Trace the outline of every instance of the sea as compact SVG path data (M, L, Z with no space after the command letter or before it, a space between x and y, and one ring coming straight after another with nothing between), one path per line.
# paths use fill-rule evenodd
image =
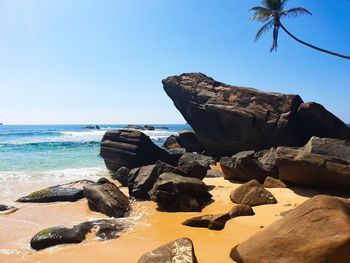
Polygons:
M21 194L26 194L29 188L32 189L36 186L53 185L83 179L90 179L95 180L102 176L107 176L108 172L102 159L99 155L100 147L100 142L105 132L114 129L125 128L127 125L99 125L100 129L87 129L85 125L0 125L0 196L5 203L11 204L15 197L20 197ZM158 145L162 145L168 136L176 134L181 130L190 129L190 126L185 124L170 124L164 125L153 125L156 130L147 130L143 132L150 137L153 142Z

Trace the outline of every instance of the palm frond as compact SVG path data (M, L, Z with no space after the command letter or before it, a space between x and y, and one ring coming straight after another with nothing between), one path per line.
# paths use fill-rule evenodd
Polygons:
M312 13L311 12L304 8L299 7L297 8L293 8L282 12L281 15L282 16L284 16L288 18L293 18L297 17L301 15L312 15Z
M252 8L248 11L252 11L254 12L250 19L253 20L259 21L261 22L265 22L269 20L273 14L272 11L264 7L258 6Z
M263 5L264 6L269 9L276 12L280 11L281 1L284 1L282 0L264 0L262 1Z
M255 41L259 40L262 35L271 29L274 25L274 21L273 19L271 20L263 26L260 29L257 33L255 37Z

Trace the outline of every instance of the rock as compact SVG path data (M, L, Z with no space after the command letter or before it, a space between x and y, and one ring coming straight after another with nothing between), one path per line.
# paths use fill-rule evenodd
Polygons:
M255 214L251 206L250 205L238 204L239 205L234 205L230 211L229 210L229 214L230 218L233 218L243 216L251 216L255 215Z
M152 125L144 125L143 129L146 130L153 130L151 131L155 130L155 127Z
M88 125L84 127L84 129L88 129L92 130L97 129L98 130L101 128L97 125Z
M112 178L115 180L118 180L122 185L123 186L127 186L128 184L128 176L131 170L126 167L120 167L116 172L112 174Z
M153 164L158 160L160 160L172 164L172 159L168 153L168 152L155 145L148 136L139 131L121 129L119 130L107 131L102 138L100 153L108 169L114 172L118 170L119 168L124 166L130 169L146 165Z
M130 183L129 192L130 196L142 199L148 199L149 197L148 192L150 191L160 175L164 173L169 172L181 175L184 175L184 172L180 170L175 167L160 161L157 161L155 165L150 165L141 167L138 171L136 176L133 181L132 186Z
M217 157L230 156L241 151L252 150L257 151L282 145L289 146L303 146L312 135L314 131L303 125L315 116L324 116L319 114L307 112L302 105L303 101L298 95L291 95L265 92L250 88L245 88L223 84L200 73L187 73L182 75L168 77L162 81L165 92L173 100L174 104L196 133L198 140L208 155ZM334 116L328 114L326 119L319 117L317 121L317 133L328 134L328 126L333 123L337 123L341 127L332 131L335 138L344 138L343 132L349 134L349 128Z
M231 157L224 157L220 158L220 164L224 174L224 178L228 180L233 180L246 182L255 179L261 183L263 183L266 177L271 175L271 169L272 169L270 165L266 165L261 162L255 158L256 154L255 151L244 151L234 155ZM274 175L274 171L272 174Z
M209 171L208 169L206 176L204 177L211 178L222 177L225 175L220 171L210 169Z
M350 142L348 141L334 139L313 137L304 147L298 149L286 147L279 147L277 150L277 165L279 169L281 181L288 183L305 187L318 188L349 191L350 185Z
M174 212L190 212L192 211L197 212L201 211L203 205L210 200L211 196L208 191L207 186L200 179L194 178L186 177L171 173L163 173L158 179L151 190L149 191L149 195L153 201L157 202L159 210L163 211Z
M79 243L83 241L88 233L94 231L96 236L103 240L112 239L118 237L118 234L126 228L126 226L115 220L103 219L98 220L89 221L76 225L71 228L59 227L53 227L45 229L35 234L30 243L31 247L36 250L39 250L61 244Z
M197 263L196 255L195 254L193 244L191 240L187 238L180 238L156 249L143 255L138 261L138 263L173 263L177 262L182 263Z
M99 180L98 183L86 185L84 187L84 196L87 198L89 207L91 210L103 213L109 216L118 218L119 217L123 217L127 214L130 209L130 205L128 197L123 194L119 189L119 188L112 183L107 180L108 179L103 178L103 180Z
M182 156L185 152L186 154L186 149L182 148L174 148L170 149L166 149L166 150L168 153L170 157L171 161L172 164L177 165L178 161Z
M228 213L223 213L225 214L220 214L214 215L210 214L191 218L183 222L182 224L187 226L196 227L207 228L213 230L220 230L224 229L226 222L231 219L231 218Z
M259 182L255 180L252 180L240 186L236 189L231 192L230 197L231 201L238 204L244 204L252 206L256 206L268 204L273 204L277 203L277 201L273 195L262 186Z
M276 148L272 147L272 148L264 150L257 152L254 154L254 158L258 161L259 166L263 168L269 176L275 178L279 178L279 173L278 168L276 164Z
M264 184L262 185L266 188L287 188L287 185L285 183L278 179L271 177L267 177L265 180Z
M178 136L172 135L170 135L163 144L162 147L166 149L170 149L181 148L181 147L178 141Z
M67 201L73 202L83 198L84 197L83 192L83 186L85 185L95 183L88 180L81 180L70 183L54 186L39 190L18 199L17 202L27 202L44 203L48 202Z
M187 130L179 132L178 140L179 144L182 148L185 148L187 152L191 152L202 153L204 150L203 146L200 144L195 133L191 130Z
M0 204L0 214L9 214L14 212L18 210L19 209L13 206L10 206L2 204Z
M233 248L231 252L230 257L237 262L254 263L262 262L305 263L328 262L345 263L350 262L350 204L348 200L338 198L329 196L316 196L306 201L295 209L289 212L286 216L260 231L244 242Z
M132 129L141 130L143 129L143 126L137 125L128 125L124 128L128 129Z
M212 157L206 156L199 154L190 153L186 153L181 156L181 157L178 162L178 168L185 172L186 176L191 177L197 178L201 180L205 177L206 174L208 169L210 168L210 164L214 164L216 162L215 161Z

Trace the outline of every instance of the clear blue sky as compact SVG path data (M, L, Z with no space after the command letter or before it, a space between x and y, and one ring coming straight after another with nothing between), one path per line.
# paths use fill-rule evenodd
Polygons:
M202 72L220 81L236 85L248 86L270 91L300 94L304 100L318 102L350 124L350 61L319 53L299 44L281 32L278 52L270 54L271 34L265 35L259 42L253 43L254 35L261 25L249 20L248 8L260 4L260 0L116 0L112 1L82 0L0 0L0 122L11 124L54 123L183 123L184 121L162 89L161 80L167 76L187 72ZM299 37L325 48L350 54L350 0L289 0L289 7L300 6L308 8L314 15L285 20L284 24Z

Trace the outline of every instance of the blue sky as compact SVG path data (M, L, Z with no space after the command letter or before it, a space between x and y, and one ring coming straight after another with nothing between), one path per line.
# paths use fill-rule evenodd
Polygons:
M184 123L183 119L162 89L161 80L167 76L188 72L202 72L220 81L236 85L248 86L270 91L300 94L304 100L319 102L346 122L350 124L350 61L319 53L299 44L281 32L278 53L269 53L271 34L264 35L259 42L254 43L254 35L261 25L249 20L248 8L260 4L260 0L116 0L112 1L68 0L0 0L0 122L11 124L72 123ZM308 8L314 15L284 20L284 24L294 34L305 40L325 48L350 54L350 0L289 0L289 7L302 6Z

